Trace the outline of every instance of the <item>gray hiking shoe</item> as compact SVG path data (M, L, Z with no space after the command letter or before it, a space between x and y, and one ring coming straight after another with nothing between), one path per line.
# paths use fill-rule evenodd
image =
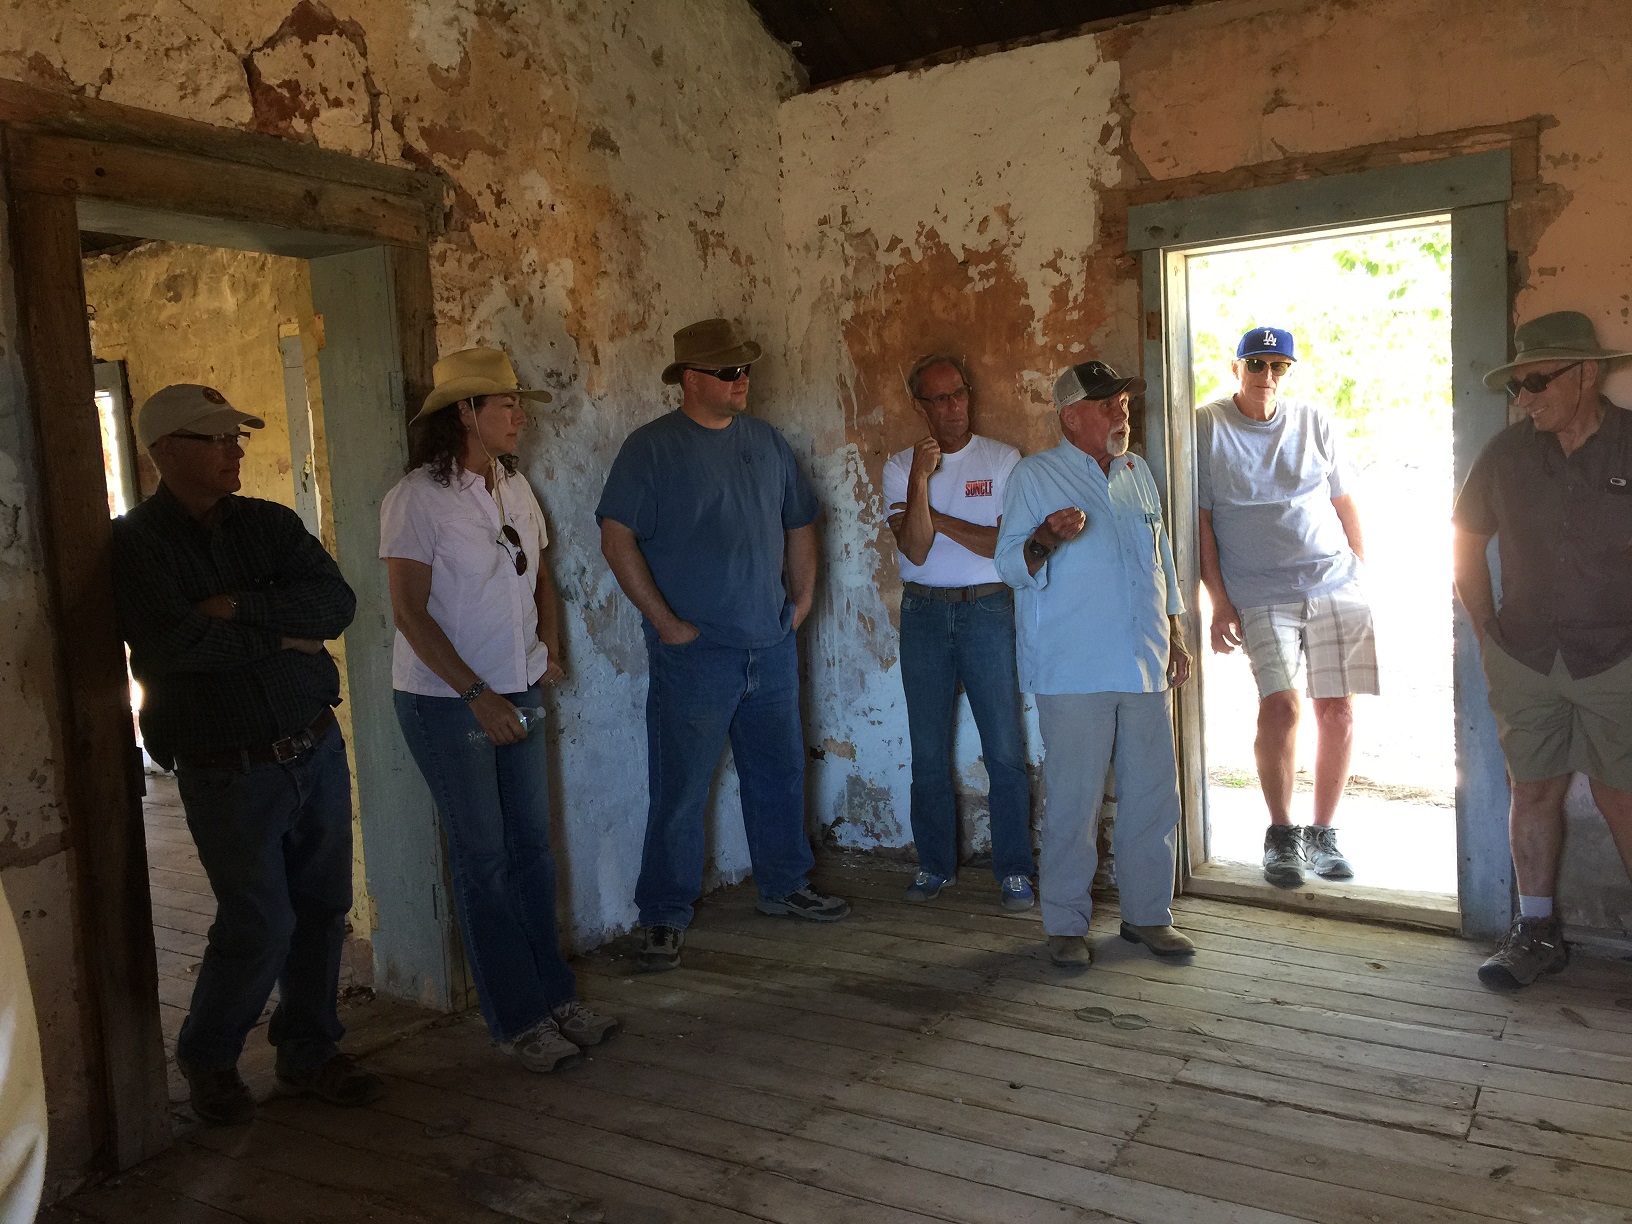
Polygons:
M1494 989L1514 990L1531 984L1544 974L1559 972L1569 964L1569 954L1558 917L1554 915L1547 918L1517 918L1493 955L1482 964L1478 972L1481 982Z
M598 1015L576 999L551 1010L551 1014L560 1033L575 1045L582 1048L595 1046L615 1035L621 1028L620 1022L613 1018Z
M834 922L845 918L850 912L849 902L836 896L821 893L807 885L781 898L775 899L758 898L755 907L760 914L779 916L791 916L819 922Z
M684 930L671 926L659 924L645 928L639 958L640 967L647 972L668 970L678 967L684 940Z
M1350 879L1354 873L1350 863L1337 847L1335 826L1307 826L1301 829L1305 856L1311 867L1318 876L1328 879Z
M534 1028L503 1047L509 1052L514 1053L528 1070L540 1073L547 1073L577 1065L584 1058L579 1047L562 1033L553 1016L548 1016Z
M1266 880L1280 887L1293 888L1301 886L1305 881L1303 845L1298 828L1292 825L1272 825L1267 828L1264 845L1263 868Z

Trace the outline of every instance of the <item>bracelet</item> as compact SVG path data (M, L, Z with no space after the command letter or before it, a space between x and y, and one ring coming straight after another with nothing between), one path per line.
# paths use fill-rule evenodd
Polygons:
M1054 550L1032 537L1028 539L1025 549L1027 555L1035 560L1042 561L1047 559Z
M478 679L475 683L458 695L467 704L473 701L489 688L485 681Z
M234 619L237 615L239 610L239 602L236 596L230 593L226 593L225 596Z

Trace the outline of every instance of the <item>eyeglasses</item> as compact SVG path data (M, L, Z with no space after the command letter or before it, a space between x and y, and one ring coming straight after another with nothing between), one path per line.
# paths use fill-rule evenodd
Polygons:
M506 522L501 528L500 538L495 542L510 555L517 575L524 575L528 568L528 558L522 546L522 540L516 528ZM515 550L512 554L511 549Z
M209 443L223 450L229 449L234 446L242 446L250 440L251 434L246 431L236 431L228 433L209 435L183 431L177 431L165 436L174 438L199 441Z
M944 409L968 399L970 388L966 385L961 385L952 391L928 397L922 396L913 396L921 403L932 404L938 409Z
M1245 359L1245 365L1248 371L1254 373L1262 373L1267 367L1275 377L1284 376L1290 368L1292 363L1285 360L1267 361L1259 357L1250 357Z
M724 382L733 383L748 373L750 368L747 364L716 369L708 369L696 367L688 367L699 373L707 374Z
M1511 378L1505 384L1509 396L1516 398L1523 390L1535 394L1539 394L1561 375L1583 364L1583 361L1576 361L1550 373L1531 373L1521 379Z

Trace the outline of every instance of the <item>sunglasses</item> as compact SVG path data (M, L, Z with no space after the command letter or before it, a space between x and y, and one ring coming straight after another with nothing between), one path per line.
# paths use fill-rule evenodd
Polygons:
M509 553L511 549L516 550L511 555L517 575L524 575L528 568L528 558L522 546L522 540L515 527L506 522L501 529L500 537L496 542Z
M1548 374L1532 373L1521 379L1511 378L1505 384L1508 395L1515 398L1524 390L1534 394L1539 394L1561 375L1581 365L1583 361L1576 361Z
M733 383L749 372L749 365L739 365L715 369L708 369L696 367L689 367L697 372L709 375L724 382Z
M1248 371L1254 373L1262 373L1267 368L1277 377L1284 376L1290 368L1292 363L1286 360L1267 361L1258 357L1250 357L1245 359L1245 365Z
M243 446L250 440L251 434L246 431L236 431L228 433L209 435L183 431L177 431L165 436L181 439L205 442L224 450L229 449L234 446Z

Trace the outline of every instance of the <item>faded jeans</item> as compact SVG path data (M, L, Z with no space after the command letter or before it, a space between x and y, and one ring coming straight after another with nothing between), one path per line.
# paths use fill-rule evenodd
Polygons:
M267 1030L279 1072L299 1076L333 1057L344 1031L337 1014L338 979L346 916L352 904L352 839L350 774L340 727L332 725L317 746L288 762L241 769L177 767L178 788L190 830L218 903L188 1014L177 1039L177 1060L204 1071L234 1067L275 983L281 995Z
M805 832L804 758L796 638L791 630L780 644L760 651L724 647L700 638L680 647L665 645L648 627L649 686L647 704L649 807L641 870L635 896L641 925L689 926L702 887L706 842L705 811L711 781L728 738L732 748L753 875L761 898L777 900L804 886L814 861Z
M547 747L542 727L517 744L502 746L469 737L481 728L466 702L457 697L432 697L397 691L394 696L399 725L442 817L448 845L455 906L484 1018L495 1041L511 1041L532 1029L555 1008L576 998L575 977L560 951L556 912L556 863L550 846ZM537 707L542 703L538 687L503 696L519 707Z
M907 706L912 763L911 823L921 869L950 880L958 867L957 823L951 758L957 691L961 680L978 730L987 774L993 874L999 881L1010 875L1031 876L1033 869L1030 822L1030 782L1026 771L1017 674L1012 591L1002 590L973 601L954 603L908 593L902 596L900 623L900 669Z

